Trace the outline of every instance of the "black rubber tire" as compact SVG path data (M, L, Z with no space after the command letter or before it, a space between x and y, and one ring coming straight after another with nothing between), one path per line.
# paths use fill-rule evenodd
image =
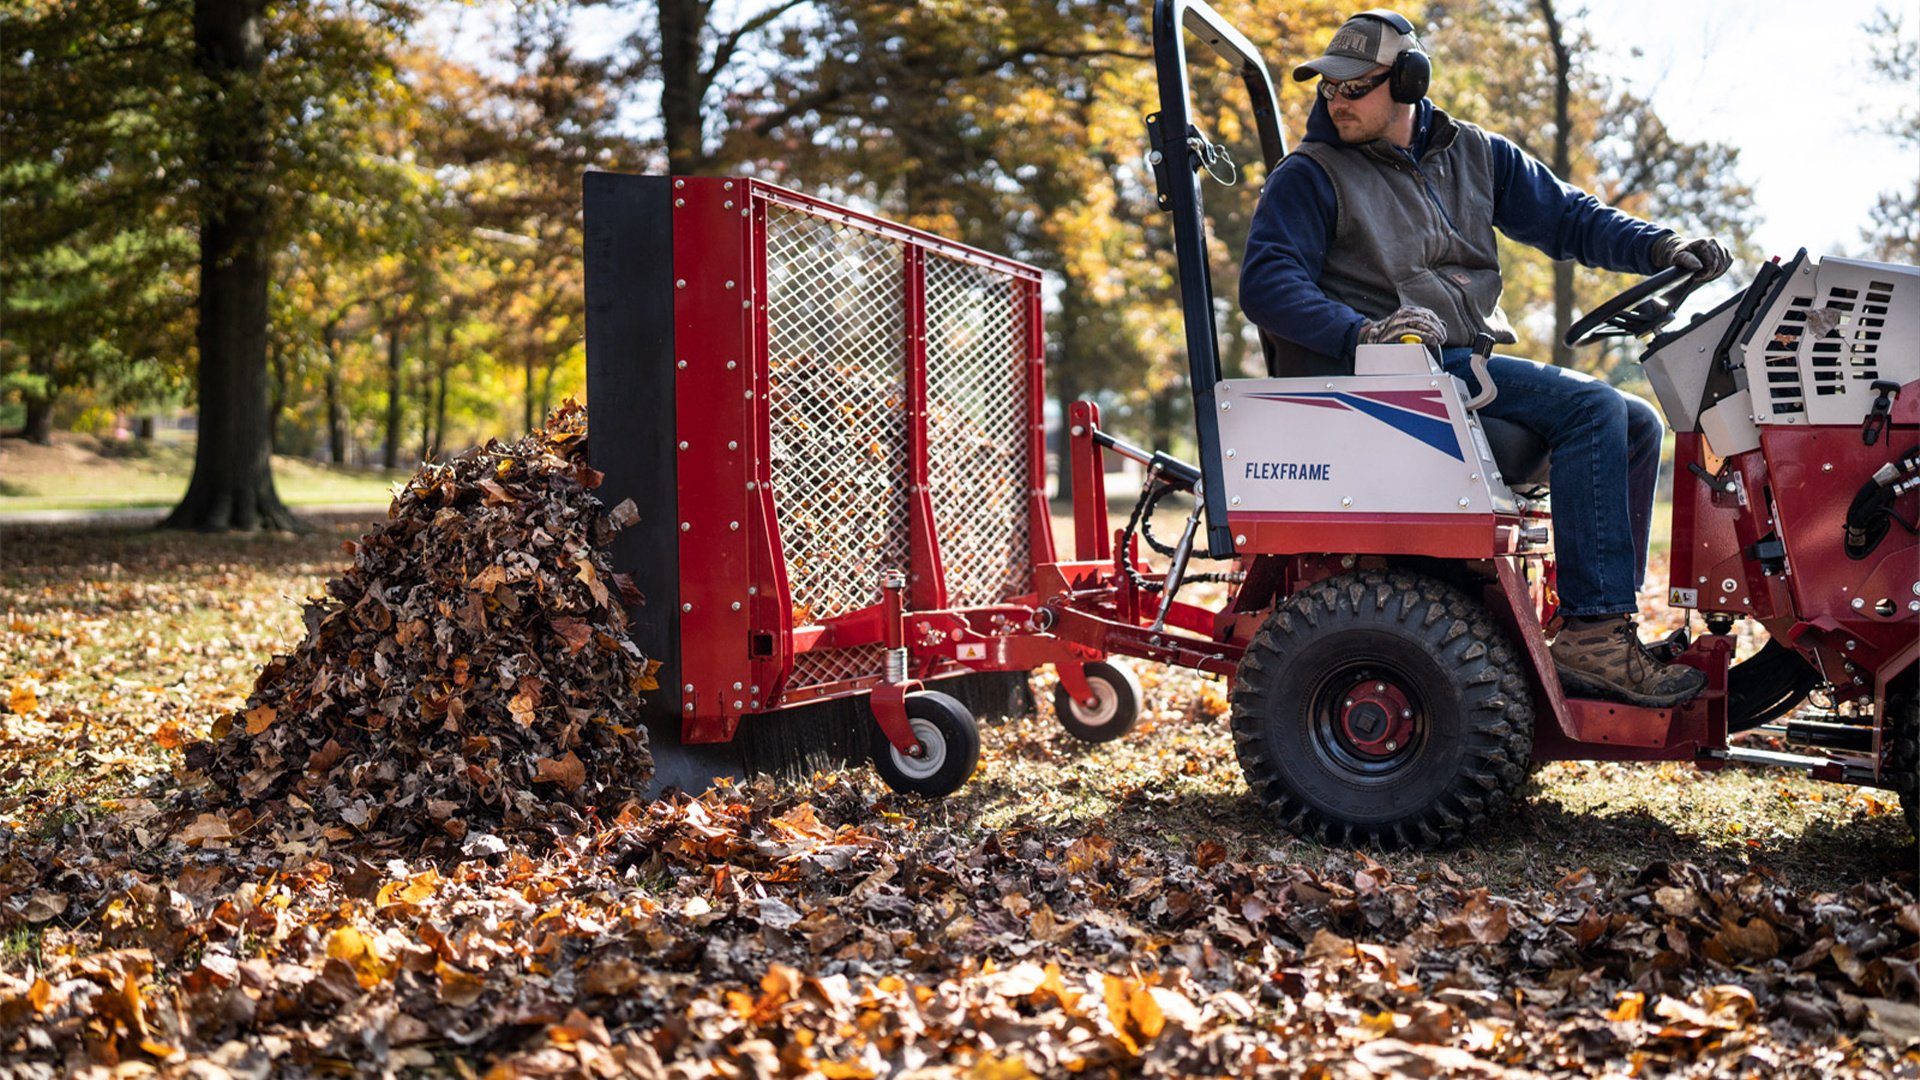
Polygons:
M977 768L980 752L980 735L973 715L955 698L939 691L921 691L908 696L905 703L909 721L927 754L921 758L908 758L893 747L875 722L872 738L874 769L893 791L941 798L960 788Z
M1519 807L1531 764L1533 714L1527 682L1508 638L1483 607L1444 582L1405 571L1367 571L1327 579L1299 591L1275 609L1250 644L1238 670L1231 696L1234 743L1247 782L1273 818L1297 834L1327 844L1427 848L1450 844ZM1392 686L1404 735L1363 750L1354 742L1355 724L1373 724L1354 710L1355 698Z
M1057 718L1068 733L1083 741L1096 744L1116 740L1133 730L1140 717L1143 694L1138 678L1131 670L1105 661L1095 661L1083 665L1084 674L1095 696L1095 705L1089 708L1073 700L1063 684L1056 687L1054 702Z
M1785 715L1798 706L1821 682L1819 672L1797 652L1785 646L1777 639L1770 639L1765 646L1745 661L1732 666L1728 673L1728 727L1730 734L1747 731Z

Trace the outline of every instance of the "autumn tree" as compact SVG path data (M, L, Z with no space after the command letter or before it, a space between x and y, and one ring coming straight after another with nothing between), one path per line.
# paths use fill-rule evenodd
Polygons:
M341 5L313 2L274 8L259 0L194 0L192 27L198 108L195 126L200 259L197 391L200 420L194 470L186 494L162 527L210 530L294 527L295 521L278 497L272 479L269 374L267 359L268 279L275 244L306 212L310 198L354 199L362 144L353 124L339 121L359 114L354 105L393 86L385 53L414 12L403 0L371 0Z
M1914 103L1920 92L1920 37L1915 37L1902 14L1882 6L1863 29L1872 46L1871 68L1880 79L1906 91L1896 117L1888 124L1887 134L1908 151L1910 163L1920 158L1920 107ZM1870 214L1870 225L1862 231L1874 259L1920 266L1920 169L1916 169L1903 186L1882 192Z
M179 96L170 92L189 72L188 6L178 0L85 0L74 4L10 6L0 11L0 175L0 387L25 404L25 435L44 444L50 439L53 404L63 394L89 386L117 405L168 392L181 376L191 334L192 220L180 192L158 178L183 174L185 113Z
M1619 87L1595 66L1596 46L1578 15L1556 0L1471 0L1430 4L1423 39L1435 56L1434 99L1450 112L1506 136L1568 182L1629 213L1685 233L1719 235L1738 255L1747 251L1755 213L1752 189L1738 176L1739 150L1725 144L1676 137L1647 99ZM1535 249L1501 240L1507 290L1502 301L1522 338L1549 336L1551 347L1530 349L1565 365L1576 361L1562 343L1576 307L1589 306L1625 286L1628 277L1547 259Z

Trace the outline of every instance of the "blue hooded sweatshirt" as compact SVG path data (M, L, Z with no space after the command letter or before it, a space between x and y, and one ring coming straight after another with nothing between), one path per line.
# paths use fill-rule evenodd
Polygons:
M1318 163L1296 153L1283 160L1267 181L1250 229L1240 285L1240 303L1246 316L1269 333L1326 356L1351 358L1367 316L1326 295L1319 285L1325 258L1334 239L1337 206L1333 184ZM1621 272L1651 274L1656 244L1673 233L1614 209L1554 176L1547 167L1499 135L1490 133L1494 174L1493 226L1510 238L1534 246L1553 258ZM1402 149L1417 169L1428 152L1434 111L1430 98L1416 105L1415 133L1410 147ZM1316 96L1304 141L1343 145L1322 98Z

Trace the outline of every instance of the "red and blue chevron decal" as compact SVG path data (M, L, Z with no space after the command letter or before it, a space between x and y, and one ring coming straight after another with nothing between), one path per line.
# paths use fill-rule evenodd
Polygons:
M1362 413L1461 461L1465 460L1452 426L1441 390L1346 392L1256 393L1247 396L1261 400Z

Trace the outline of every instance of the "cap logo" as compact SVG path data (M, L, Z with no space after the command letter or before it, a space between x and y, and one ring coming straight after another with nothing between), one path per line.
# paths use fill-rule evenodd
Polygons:
M1356 28L1347 29L1343 28L1333 38L1326 50L1329 54L1340 52L1370 56L1373 51L1373 44L1368 35L1363 30Z

